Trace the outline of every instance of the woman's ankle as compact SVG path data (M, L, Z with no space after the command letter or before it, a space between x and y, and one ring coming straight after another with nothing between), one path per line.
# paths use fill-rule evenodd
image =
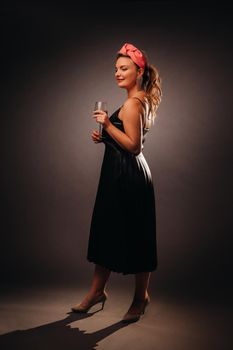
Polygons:
M135 291L134 298L134 299L141 300L146 300L149 296L147 289L146 291L141 292Z
M88 294L89 295L93 297L97 297L101 295L105 292L105 289L101 289L103 288L99 289L94 289L89 291Z

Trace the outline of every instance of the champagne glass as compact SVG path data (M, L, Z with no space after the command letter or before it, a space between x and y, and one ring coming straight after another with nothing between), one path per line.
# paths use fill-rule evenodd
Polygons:
M107 102L103 101L96 101L95 103L94 110L101 110L107 113ZM102 131L103 127L101 123L99 123L99 129L100 137L102 137Z

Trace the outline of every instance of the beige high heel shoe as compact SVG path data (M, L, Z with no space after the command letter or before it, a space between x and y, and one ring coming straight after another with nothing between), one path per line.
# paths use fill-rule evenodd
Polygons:
M103 310L105 303L108 297L107 293L104 291L102 295L101 295L96 298L95 298L88 303L88 301L86 304L82 305L82 303L78 304L71 308L72 311L75 312L80 313L84 313L88 312L90 308L99 303L102 303L102 307L101 310Z
M121 321L121 322L125 323L129 323L136 322L139 320L142 315L144 315L146 307L149 303L150 302L150 298L149 296L143 301L139 299L134 299L131 305L132 306L133 304L140 305L139 310L140 308L139 312L135 313L130 313L129 311L126 313Z

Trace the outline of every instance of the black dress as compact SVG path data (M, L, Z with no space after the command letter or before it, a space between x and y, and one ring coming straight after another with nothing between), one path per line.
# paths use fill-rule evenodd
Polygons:
M133 154L125 150L103 129L102 134L103 141L105 145L105 150L95 202L91 222L87 256L87 260L94 263L105 267L112 271L127 274L133 274L141 272L150 272L157 268L156 222L155 199L153 182L150 170L142 152L138 155ZM110 120L117 128L124 132L123 122L118 118L119 108L111 115ZM145 128L143 142L147 131Z

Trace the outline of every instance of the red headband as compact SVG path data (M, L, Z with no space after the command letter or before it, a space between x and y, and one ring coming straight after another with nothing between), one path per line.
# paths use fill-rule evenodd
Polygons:
M127 43L125 43L122 47L118 53L123 53L121 54L127 55L131 58L133 62L137 64L140 68L144 68L146 64L146 59L140 50L135 47L134 45Z

